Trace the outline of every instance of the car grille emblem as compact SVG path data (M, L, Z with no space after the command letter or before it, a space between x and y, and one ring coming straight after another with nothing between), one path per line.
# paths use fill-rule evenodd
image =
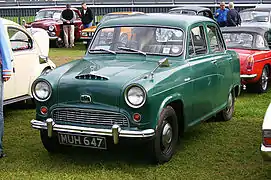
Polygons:
M91 97L92 96L86 95L81 95L80 100L82 103L91 103L91 99L92 101Z

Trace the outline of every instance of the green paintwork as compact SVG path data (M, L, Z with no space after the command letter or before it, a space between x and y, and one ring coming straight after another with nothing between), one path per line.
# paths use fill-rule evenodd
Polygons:
M50 112L57 107L85 108L118 112L125 114L130 120L130 129L145 129L150 128L155 129L162 109L169 104L175 102L181 103L182 108L176 109L176 113L181 115L180 123L184 126L184 130L214 115L226 107L228 94L235 88L240 88L240 73L239 60L236 52L228 50L218 53L214 53L210 52L208 44L208 54L194 57L188 57L186 53L176 57L168 57L170 67L161 67L156 70L154 74L154 78L142 78L151 72L157 65L158 61L165 56L151 55L145 56L133 53L113 54L104 53L88 54L81 60L76 60L56 68L47 75L39 77L37 81L41 79L47 80L52 86L53 90L52 96L48 101L41 103L37 101L37 113L36 118L43 121L52 114L48 113L48 117L40 114L39 110L41 106L47 106ZM186 45L189 40L188 33L191 28L199 24L204 26L207 24L217 25L213 20L199 16L184 16L165 14L167 15L160 14L158 19L157 15L145 15L126 18L121 18L108 21L102 24L97 31L101 28L115 26L122 24L123 26L132 25L144 26L145 25L166 26L183 29L186 36ZM147 95L147 100L143 107L136 109L129 107L124 100L124 94L125 88L132 84L137 84L145 88ZM107 76L110 80L96 80L76 79L75 77L82 72L89 72L90 68L94 68L97 74ZM93 103L89 104L84 104L80 102L80 95L85 94L91 95ZM132 115L137 112L141 114L142 118L139 123L135 123L132 119ZM215 59L217 60L217 65L210 62ZM207 42L209 45L209 38ZM188 77L190 80L186 81Z

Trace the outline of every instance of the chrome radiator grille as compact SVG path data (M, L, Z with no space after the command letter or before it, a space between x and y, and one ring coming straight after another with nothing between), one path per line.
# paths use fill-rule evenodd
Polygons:
M81 110L65 109L61 109L59 110L54 110L53 113L53 119L57 122L64 122L81 124L92 125L97 125L112 126L113 124L117 124L121 126L122 127L128 127L129 123L127 117L121 114L116 113L99 111L89 110Z

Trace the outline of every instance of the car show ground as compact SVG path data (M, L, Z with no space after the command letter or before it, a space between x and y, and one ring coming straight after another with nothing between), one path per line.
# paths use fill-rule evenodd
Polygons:
M178 146L177 152L170 162L163 165L151 165L142 148L144 146L137 146L134 144L121 144L117 147L113 147L105 151L97 151L93 149L74 148L70 148L62 153L56 154L49 154L43 147L39 136L39 132L30 127L30 120L35 117L35 109L22 103L10 105L5 107L5 124L4 147L7 157L0 160L0 179L112 179L190 179L268 179L271 175L270 165L263 163L260 152L261 134L261 127L265 112L270 102L271 94L270 89L267 93L259 94L248 93L243 91L236 101L235 112L232 120L225 122L214 122L210 120L201 124L185 133ZM72 49L50 49L50 59L58 66L71 60L80 58L84 55L85 49L83 45L77 45Z

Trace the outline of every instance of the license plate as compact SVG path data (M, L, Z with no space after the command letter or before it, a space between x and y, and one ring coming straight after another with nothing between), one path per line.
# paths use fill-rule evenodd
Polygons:
M83 44L87 44L87 41L83 41Z
M76 146L93 148L102 149L107 149L106 144L106 139L105 137L85 135L81 135L64 133L58 133L58 137L59 141L60 144Z

